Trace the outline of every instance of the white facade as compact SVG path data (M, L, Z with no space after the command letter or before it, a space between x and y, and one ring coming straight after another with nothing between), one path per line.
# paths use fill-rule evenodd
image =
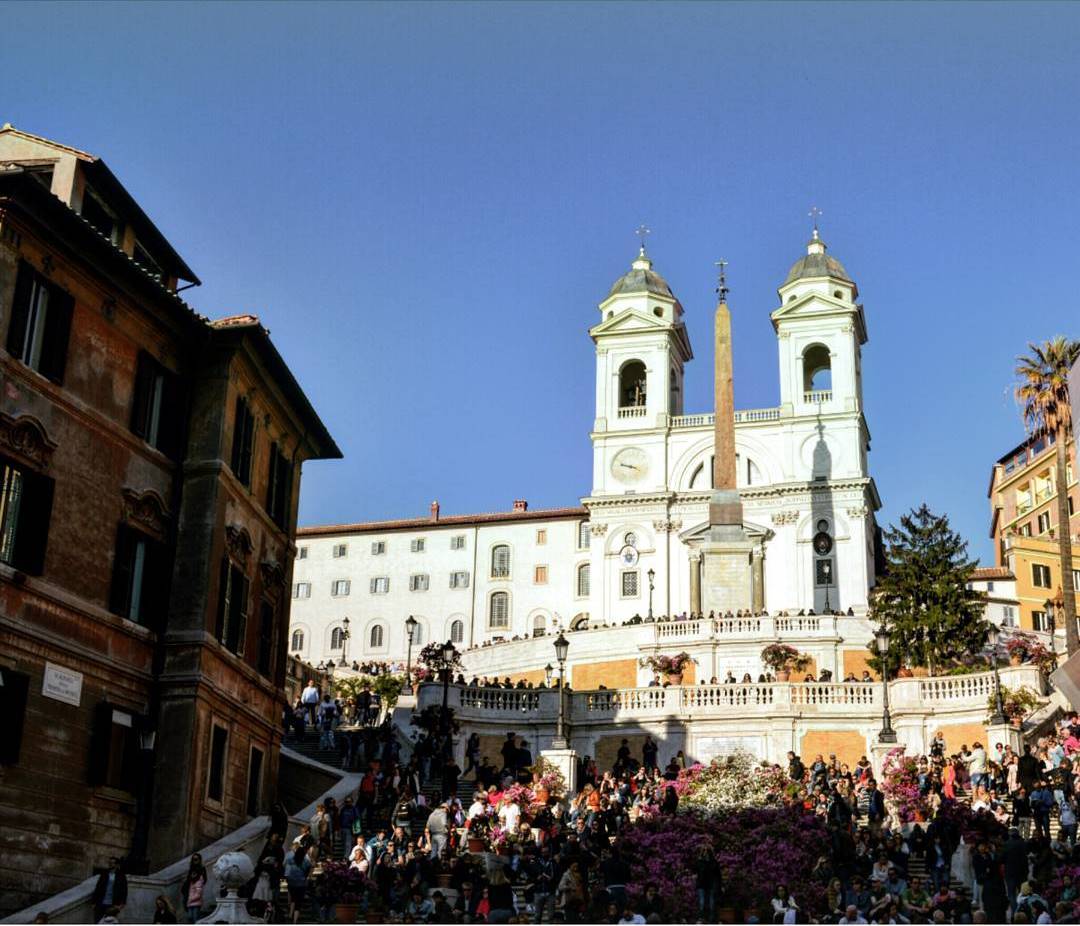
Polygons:
M967 586L986 595L985 619L1006 630L1015 630L1020 627L1019 617L1020 609L1017 594L1015 576L1006 569L998 567L976 568Z
M431 519L301 529L295 566L290 650L312 661L343 658L339 631L349 616L348 660L405 660L407 653L405 622L410 614L420 622L422 643L452 638L466 648L496 639L531 636L535 629L569 628L588 616L595 622L621 623L636 615L694 611L691 574L698 568L697 546L706 538L713 455L713 414L683 414L683 369L693 356L680 304L643 251L599 307L600 322L590 330L596 354L593 486L580 508L438 519L435 505ZM770 316L777 338L780 403L778 407L735 412L738 477L747 531L756 544L760 607L770 611L840 610L864 617L874 576L878 494L868 470L869 433L863 411L860 351L868 336L856 286L839 262L827 256L817 232L778 290L779 305ZM508 546L510 565L503 576L492 561L494 547ZM450 587L453 573L467 573L468 587ZM340 580L348 580L348 595L331 593ZM333 557L334 546L347 544L346 556ZM749 315L733 307L739 325ZM372 553L373 543L384 543L384 552Z

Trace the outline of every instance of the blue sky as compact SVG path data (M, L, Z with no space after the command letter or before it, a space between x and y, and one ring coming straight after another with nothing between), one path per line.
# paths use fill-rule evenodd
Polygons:
M775 342L768 316L787 268L804 250L811 204L823 209L822 235L859 284L871 336L864 355L865 394L883 525L923 500L949 514L979 557L989 559L987 486L991 463L1024 435L1009 392L1014 358L1028 340L1077 332L1079 9L1073 4L364 4L48 4L6 5L0 121L101 154L205 281L189 300L209 315L258 313L346 454L345 461L308 465L302 491L302 523L424 514L435 497L446 513L506 509L519 496L535 507L572 504L590 488L594 366L588 331L598 302L633 257L637 224L651 226L650 253L684 305L696 356L687 373L687 411L709 408L714 259L730 260L738 407L762 407L778 401Z

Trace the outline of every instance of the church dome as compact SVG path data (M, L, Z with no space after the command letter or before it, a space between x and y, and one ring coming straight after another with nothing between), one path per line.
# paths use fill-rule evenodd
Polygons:
M642 249L632 265L631 270L617 280L610 289L607 298L611 298L617 295L644 293L650 293L675 299L674 293L664 278L652 269L652 261L647 257Z
M826 254L826 246L815 229L812 237L807 247L807 255L796 261L792 266L782 286L786 286L800 279L827 277L855 284L839 260Z

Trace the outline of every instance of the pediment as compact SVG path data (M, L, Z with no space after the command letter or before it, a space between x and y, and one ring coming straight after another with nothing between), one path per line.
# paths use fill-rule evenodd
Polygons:
M604 320L589 331L592 336L624 333L665 332L669 331L672 327L670 323L633 308L628 308L612 318Z
M707 542L709 538L710 525L707 520L680 532L679 538L682 542L692 546ZM766 541L775 534L770 528L744 519L743 526L749 538L756 541Z

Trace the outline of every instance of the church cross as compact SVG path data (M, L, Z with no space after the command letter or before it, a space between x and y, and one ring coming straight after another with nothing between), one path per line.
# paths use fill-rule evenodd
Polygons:
M824 213L817 206L812 206L808 214L812 218L813 224L813 229L816 238L818 230L818 218Z
M641 224L634 233L639 237L640 245L640 254L645 255L645 237L652 232L646 225Z
M714 263L719 268L718 281L718 285L716 291L719 295L721 302L726 302L726 297L729 292L726 282L726 267L729 262L722 258Z

